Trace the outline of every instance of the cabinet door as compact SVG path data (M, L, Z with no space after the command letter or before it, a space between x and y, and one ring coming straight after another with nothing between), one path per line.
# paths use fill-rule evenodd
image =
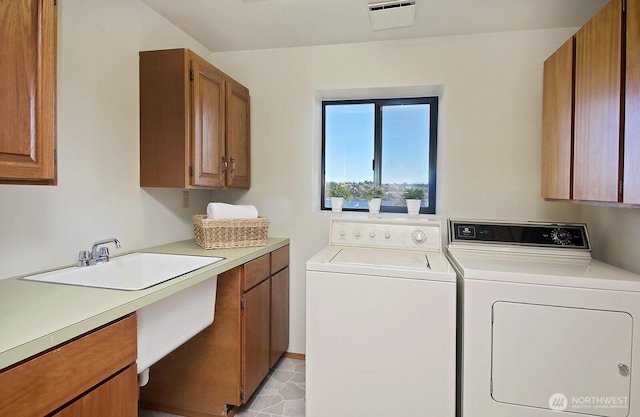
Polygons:
M243 400L246 402L263 380L268 373L269 367L269 308L270 304L269 300L270 294L269 280L265 280L260 284L244 294L243 325L243 348L244 368L243 372L244 378L244 396Z
M52 185L56 183L55 149L56 145L55 124L56 42L57 33L56 24L56 6L54 0L13 0L0 2L0 37L3 41L0 51L0 127L0 182L6 183L19 182L29 182Z
M622 11L621 0L613 0L576 33L576 71L574 177L573 197L578 200L617 202L619 197L620 159L621 84L622 46Z
M627 0L627 34L626 65L625 122L624 169L623 203L640 204L640 0Z
M124 371L81 397L59 412L51 417L138 417L137 382L136 365L131 365Z
M289 268L287 267L278 273L272 276L270 280L271 293L270 304L270 367L273 367L278 360L284 353L288 347L289 341Z
M85 334L0 373L0 416L29 417L46 415L98 385L131 364L135 366L136 354L136 315L130 315L109 325ZM135 384L131 395L136 395Z
M192 122L193 126L192 159L193 174L190 185L210 187L225 187L225 170L228 165L224 162L225 152L224 144L225 130L225 81L222 74L207 62L193 57L192 62L193 78L192 85Z
M542 197L553 199L572 199L571 187L573 132L574 62L575 41L572 37L544 62L543 107L542 169Z
M226 181L228 187L241 188L250 188L250 98L248 89L232 80L227 80L226 105L227 109L226 118L226 151L229 162L229 168Z

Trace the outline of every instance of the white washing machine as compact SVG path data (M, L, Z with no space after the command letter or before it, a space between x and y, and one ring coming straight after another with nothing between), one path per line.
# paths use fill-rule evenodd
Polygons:
M454 417L455 411L456 274L442 252L440 221L411 219L371 218L332 217L330 244L306 262L306 417L379 417L400 416L423 417Z
M586 225L449 220L449 242L447 254L459 276L459 397L462 417L516 417L603 416L618 417L640 415L640 373L633 372L632 359L640 357L640 276L591 259Z

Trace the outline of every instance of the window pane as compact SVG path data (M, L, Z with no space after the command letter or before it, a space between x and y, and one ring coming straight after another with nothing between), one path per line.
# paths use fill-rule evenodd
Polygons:
M330 187L337 183L345 184L356 194L360 183L373 183L373 171L372 162L374 158L374 113L375 107L373 103L362 104L329 105L325 106L325 206L330 208L329 193ZM344 208L366 208L366 200L361 200L358 195L354 195L354 199L344 203Z
M383 201L383 205L396 206L404 206L403 193L409 189L419 189L423 191L422 206L428 206L429 176L429 158L430 104L416 104L414 105L387 105L382 107L382 151L381 184L387 192L388 197Z

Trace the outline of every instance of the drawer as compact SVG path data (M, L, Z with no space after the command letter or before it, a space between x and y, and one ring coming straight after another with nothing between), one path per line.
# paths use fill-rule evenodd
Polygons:
M136 328L136 315L132 314L124 318L65 343L0 373L0 416L28 417L46 415L136 361L137 353Z
M284 268L289 265L289 245L288 245L276 250L271 253L271 268L270 270L271 276Z
M249 262L244 265L244 271L243 290L247 291L270 276L270 254L266 254L254 260Z

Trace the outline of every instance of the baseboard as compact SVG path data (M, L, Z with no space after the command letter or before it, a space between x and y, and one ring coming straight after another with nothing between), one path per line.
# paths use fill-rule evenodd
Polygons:
M283 357L288 358L301 360L305 360L305 354L299 353L285 352L283 355Z

